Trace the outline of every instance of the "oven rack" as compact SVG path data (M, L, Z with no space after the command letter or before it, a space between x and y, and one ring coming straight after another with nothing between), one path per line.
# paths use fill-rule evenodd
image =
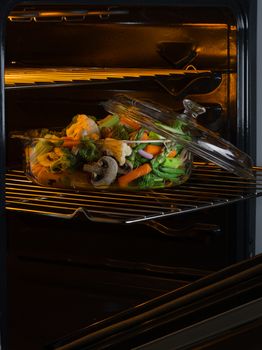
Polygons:
M243 179L229 173L210 163L195 162L193 168L192 175L186 183L177 187L133 192L98 190L83 191L63 190L57 188L43 187L33 184L27 179L22 171L10 170L6 175L6 210L31 213L70 219L82 215L89 220L98 222L131 224L164 217L184 214L254 198L262 195L262 167L254 167L253 171L255 176L254 180Z
M56 68L22 68L10 67L5 69L5 90L11 90L16 89L53 87L82 85L93 84L101 84L119 82L126 82L138 80L153 79L159 80L169 78L180 75L209 76L211 72L207 70L198 70L189 66L189 69L182 70L176 69L158 69L136 68L76 68L72 67Z
M52 9L46 10L26 9L14 11L11 11L7 19L11 22L48 22L52 23L57 22L84 22L88 18L93 17L97 17L101 19L108 19L112 16L129 15L129 10L127 9L112 8L108 8L103 10L85 9L84 8L75 10L66 9L60 10L62 9L56 10Z

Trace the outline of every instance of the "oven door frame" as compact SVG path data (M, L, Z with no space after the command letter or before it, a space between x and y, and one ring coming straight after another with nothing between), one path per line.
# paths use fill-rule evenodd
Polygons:
M237 143L238 147L249 154L255 159L262 160L257 155L261 150L261 143L262 131L258 130L257 126L261 126L261 122L257 123L258 117L262 112L261 98L259 96L262 78L261 70L258 72L257 64L262 57L258 57L258 25L257 20L258 0L251 0L248 2L244 0L234 0L230 1L224 0L199 0L197 6L229 7L236 17L239 36L238 37L238 111L240 122L238 126L240 136ZM5 193L6 145L5 122L5 95L4 78L5 32L6 18L13 7L22 2L18 0L2 0L0 7L0 38L1 44L0 51L0 81L1 85L0 108L0 225L1 239L0 246L1 286L0 291L1 331L1 341L2 349L6 350L6 337L7 299L6 281L7 277L6 267L7 245L7 231L5 213ZM256 211L255 205L255 201L238 207L238 213L239 220L237 229L241 238L238 243L240 250L247 251L250 256L254 255L255 247L255 230L257 225L257 241L259 236L259 231L262 227L261 202ZM196 3L191 0L166 0L161 2L161 6L188 6ZM159 1L136 0L132 2L134 6L149 5L153 6L159 4ZM112 0L109 4L116 5L123 5L129 2ZM86 3L96 5L96 1L83 1L78 1L79 6ZM56 1L55 4L61 4L71 3L72 1L67 0L63 1ZM107 5L110 1L100 1L99 5ZM256 248L256 252L262 251L262 243L260 238L261 247ZM47 3L54 4L51 0L44 2ZM261 55L261 43L259 49L259 55ZM258 73L261 75L258 79ZM257 213L257 222L255 216Z
M224 337L231 332L235 332L237 342L237 336L250 328L255 328L262 325L262 300L261 296L262 280L261 274L262 270L262 253L254 258L231 266L179 289L142 304L110 318L86 327L72 333L46 346L48 350L81 350L104 349L124 349L128 348L138 350L177 349L190 349L194 346L216 342L225 341ZM256 340L262 339L262 334L258 332ZM254 339L248 338L252 344Z

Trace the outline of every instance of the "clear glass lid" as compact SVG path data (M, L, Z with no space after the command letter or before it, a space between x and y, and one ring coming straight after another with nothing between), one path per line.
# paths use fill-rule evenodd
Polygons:
M216 164L230 172L242 177L249 178L253 178L252 167L252 160L247 154L241 151L229 142L219 137L213 132L198 123L196 117L205 112L205 108L193 101L188 99L183 99L183 104L185 109L183 113L179 114L175 112L171 109L151 102L134 99L126 95L117 95L112 99L102 103L102 104L107 111L112 114L124 114L126 117L134 119L140 123L146 128L159 134L165 138L178 142L194 154L199 156L204 159L212 162Z

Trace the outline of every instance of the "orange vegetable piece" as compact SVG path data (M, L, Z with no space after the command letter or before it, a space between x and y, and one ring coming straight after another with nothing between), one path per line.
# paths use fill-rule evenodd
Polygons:
M144 132L141 138L141 140L148 140L149 138L148 133Z
M79 141L77 140L75 140L70 137L62 137L62 138L64 141L62 145L62 146L67 148L71 148L79 143Z
M171 150L167 156L169 158L173 158L177 155L177 151L176 150L172 150L172 152Z
M135 120L125 116L121 116L120 119L120 123L124 125L128 126L135 130L136 130L140 129L141 125L136 121Z
M162 149L162 147L158 145L156 145L150 144L146 146L144 150L149 153L153 155L157 155L161 153Z
M149 163L145 163L128 173L118 178L118 182L120 187L123 188L127 187L129 183L137 179L138 178L146 175L152 171L151 165Z

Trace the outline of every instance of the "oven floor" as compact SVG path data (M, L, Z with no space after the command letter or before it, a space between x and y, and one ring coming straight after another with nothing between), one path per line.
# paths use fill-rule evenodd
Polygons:
M44 349L45 345L76 330L106 318L167 292L188 284L186 281L181 281L150 275L135 274L106 269L93 269L81 266L28 260L20 260L16 258L10 258L8 276L8 350L22 349L33 350Z

